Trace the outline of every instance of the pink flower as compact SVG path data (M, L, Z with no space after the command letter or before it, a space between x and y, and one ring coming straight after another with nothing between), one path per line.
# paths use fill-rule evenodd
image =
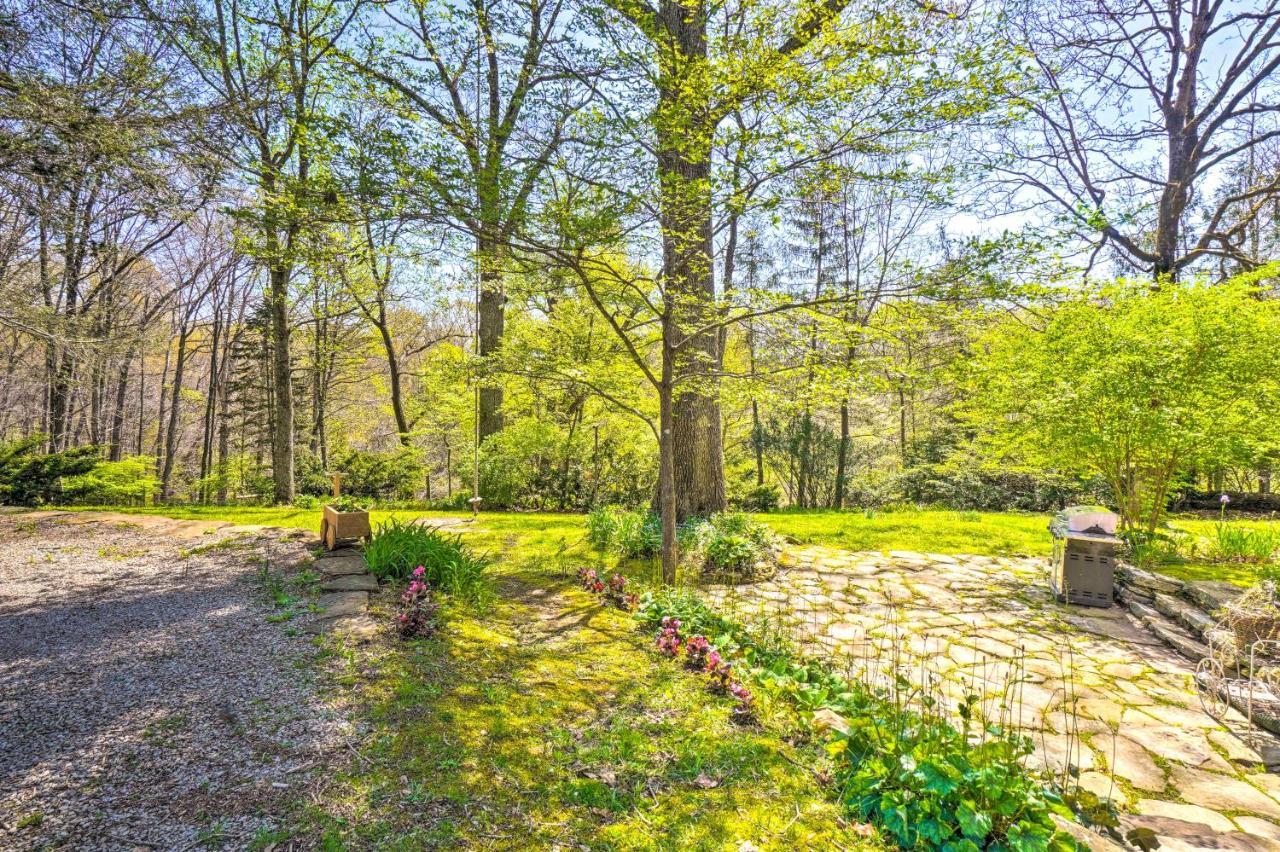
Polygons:
M421 578L425 573L425 566L419 565L414 569L412 573L412 577L416 579Z

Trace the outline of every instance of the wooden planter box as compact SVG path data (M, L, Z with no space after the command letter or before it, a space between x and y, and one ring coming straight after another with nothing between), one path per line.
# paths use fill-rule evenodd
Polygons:
M355 539L363 539L367 541L371 536L371 529L368 512L363 510L342 512L326 504L323 510L321 529L321 537L327 550L333 550L346 540Z

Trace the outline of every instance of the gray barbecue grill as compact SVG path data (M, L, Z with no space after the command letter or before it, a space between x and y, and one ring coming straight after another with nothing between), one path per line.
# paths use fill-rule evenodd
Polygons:
M1056 513L1048 528L1053 536L1053 552L1051 566L1051 586L1054 594L1060 602L1099 607L1110 607L1113 601L1113 579L1116 551L1120 541L1114 534L1119 517L1102 507L1075 506Z

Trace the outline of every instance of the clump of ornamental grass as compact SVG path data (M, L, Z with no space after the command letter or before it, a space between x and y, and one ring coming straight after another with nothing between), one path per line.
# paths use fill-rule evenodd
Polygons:
M483 600L489 591L485 573L491 562L489 558L476 553L463 543L460 535L450 535L435 529L393 519L380 525L370 541L364 548L364 555L371 571L381 579L404 580L417 568L423 569L423 582L429 583L434 590L473 602Z

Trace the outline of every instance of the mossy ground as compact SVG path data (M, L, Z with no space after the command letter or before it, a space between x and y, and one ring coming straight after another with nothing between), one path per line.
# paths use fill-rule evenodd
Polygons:
M431 641L331 648L335 700L347 704L366 727L357 758L331 780L298 819L299 836L317 839L324 848L422 849L426 848L647 850L882 849L889 845L868 827L853 823L835 800L825 753L788 705L761 694L761 725L747 729L733 723L728 699L707 692L706 679L658 656L627 614L609 608L575 587L573 569L599 558L586 547L580 518L566 515L484 515L465 535L471 545L494 555L494 597L485 609L446 606L443 633ZM653 570L648 563L624 566L633 578Z
M490 517L468 540L498 555L493 570L496 595L481 609L445 603L442 632L434 639L350 647L327 640L333 699L348 708L367 732L344 770L334 775L297 817L297 835L313 838L324 848L599 849L603 850L880 849L882 843L845 819L822 775L825 758L789 707L761 696L761 726L741 727L730 719L730 700L707 692L706 679L654 654L631 617L576 589L567 571L580 550L559 540L565 530L551 517L543 529L514 533Z

